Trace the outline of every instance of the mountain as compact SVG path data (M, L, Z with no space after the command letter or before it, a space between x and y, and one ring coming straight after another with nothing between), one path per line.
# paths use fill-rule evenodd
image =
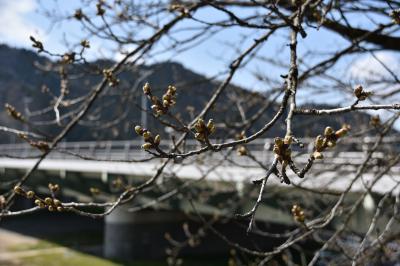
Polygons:
M141 123L143 113L141 109L143 93L141 89L145 81L150 83L156 95L161 96L165 91L168 85L174 85L178 88L177 97L177 103L171 111L181 119L186 122L190 120L193 114L202 109L219 83L194 72L175 62L166 62L157 64L137 67L131 67L118 74L121 83L117 88L108 87L78 126L73 129L67 136L68 141L90 140L131 139L138 137L133 133L133 126ZM0 45L0 106L10 103L23 113L40 133L44 133L50 137L58 133L62 128L55 123L55 117L53 108L43 109L54 104L55 96L60 94L60 80L58 71L43 71L50 66L58 66L57 63L28 50L11 48L5 45ZM213 108L212 117L216 123L226 122L231 125L242 120L235 101L239 99L248 117L257 112L265 101L265 97L261 93L253 92L231 85L220 98ZM317 117L303 116L294 122L294 132L299 136L314 136L321 133L327 125L337 128L343 123L351 124L357 131L368 128L369 114L358 112L350 114ZM92 87L100 81L102 75L94 75L97 70L93 67L97 65L101 68L109 67L114 63L106 60L99 60L88 65L75 65L67 69L67 73L71 79L68 86L70 92L66 99L72 99L86 95ZM256 131L273 116L277 109L275 104L265 110L262 115L246 133L249 134ZM0 125L20 129L29 129L30 125L23 125L18 121L11 119L3 108L0 112ZM166 135L164 128L148 111L147 120L147 127L154 132ZM266 133L266 137L283 136L285 126L282 120ZM241 130L234 128L230 129L217 131L216 137L232 137ZM5 143L13 142L19 140L7 134L0 133L0 142ZM70 109L60 106L61 115ZM150 104L146 98L146 109L150 110ZM176 121L169 119L173 124L180 125ZM335 106L322 106L326 108L332 108ZM63 122L69 122L68 118Z

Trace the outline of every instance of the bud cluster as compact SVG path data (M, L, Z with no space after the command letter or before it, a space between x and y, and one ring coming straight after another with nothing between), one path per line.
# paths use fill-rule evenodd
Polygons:
M156 135L154 138L149 130L145 129L138 125L136 126L135 127L135 131L138 135L142 136L145 142L142 146L143 149L145 150L149 150L153 148L158 147L161 141L161 139L160 135Z
M110 69L104 69L103 72L104 77L106 78L109 83L110 88L111 87L114 87L118 85L119 83L119 79L117 79L113 73L114 72Z
M62 57L61 63L62 62L64 64L71 64L75 61L75 57L76 53L74 52L70 52L72 53L65 53Z
M202 118L201 118L199 118L195 124L194 127L196 131L195 138L198 140L203 142L207 140L210 135L214 133L216 129L213 119L209 119L207 126Z
M40 199L39 198L35 200L35 204L39 206L41 208L45 208L46 206L49 211L54 211L56 210L60 212L65 210L64 209L60 200L54 198L46 197L44 200Z
M239 156L244 156L248 154L247 148L243 145L240 145L237 149L236 151ZM245 138L246 136L245 137L245 133L243 130L241 133L236 136L236 137L237 140L241 140Z
M340 129L336 131L330 127L326 127L324 131L324 136L318 135L314 143L314 152L312 156L316 159L321 159L324 157L323 156L322 152L327 148L331 148L336 146L336 143L338 139L343 137L347 134L350 129L349 125L344 124L341 129Z
M96 7L97 11L96 15L101 16L103 16L104 15L106 11L103 7L104 2L102 0L100 1L96 4Z
M34 191L25 191L22 187L18 186L14 186L14 192L19 195L23 196L29 199L34 199L34 203L40 208L46 208L50 211L60 211L58 212L64 211L64 207L62 205L61 201L55 198L53 198L47 197L43 199L36 195ZM49 186L50 188L50 183Z
M30 140L27 135L23 133L19 133L18 136L23 140L29 143L29 145L42 151L43 152L45 152L49 150L50 148L49 143L44 141L38 141Z
M294 218L297 222L304 223L305 219L305 215L303 210L300 206L295 204L294 206L293 204L291 211Z
M37 48L39 53L45 50L44 49L43 43L38 40L37 40L32 36L30 36L30 40L33 42L32 47Z
M371 93L373 92L365 91L364 91L363 87L360 85L358 85L354 90L354 94L357 98L358 100L362 101L366 99L373 94Z
M54 184L50 183L48 185L49 190L53 193L55 193L59 191L60 189L59 185L58 184Z
M21 113L17 111L15 107L7 103L6 102L5 107L7 114L15 119L20 121L24 121L25 119Z
M291 157L291 151L290 146L292 142L292 137L287 135L284 139L277 137L274 140L273 152L274 152L276 157L280 163L284 166L288 166L286 165L292 160Z
M76 9L74 14L73 17L78 20L80 21L81 20L84 18L86 18L86 17L81 9Z
M97 188L93 187L92 186L89 190L92 195L99 195L100 194L100 190Z
M176 87L171 85L168 86L166 91L163 95L161 100L156 96L152 94L152 91L150 86L147 82L143 87L143 91L144 93L149 99L152 103L151 107L156 116L159 116L163 114L166 114L170 108L176 104Z
M375 115L377 116L372 116L370 120L370 125L376 128L380 126L381 125L381 121L379 115Z
M396 24L400 25L400 9L395 9L397 10L393 10L390 15L390 16L395 24Z
M90 44L88 40L82 40L80 43L83 48L90 48Z
M171 4L169 7L169 11L172 12L179 12L183 15L185 16L189 16L189 11L184 5L178 4Z
M42 151L43 152L47 152L50 148L49 144L47 143L49 142L43 141L29 141L29 143L31 146L36 148Z
M124 184L123 180L119 177L115 179L114 179L111 184L113 188L119 189L123 188L125 184Z

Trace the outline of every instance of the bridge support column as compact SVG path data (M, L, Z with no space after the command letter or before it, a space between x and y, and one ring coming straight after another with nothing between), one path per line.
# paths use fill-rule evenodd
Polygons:
M150 210L133 213L127 211L130 206L120 206L105 218L104 253L105 257L123 260L129 260L141 258L161 258L166 257L165 250L168 244L164 236L166 232L174 234L182 230L182 224L185 220L183 213L174 211L160 211Z

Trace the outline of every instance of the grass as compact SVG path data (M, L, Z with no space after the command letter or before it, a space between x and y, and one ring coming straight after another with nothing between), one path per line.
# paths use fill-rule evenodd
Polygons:
M35 243L25 243L12 246L8 247L7 250L7 251L14 252L18 252L32 250L48 249L49 248L59 247L57 244L43 240L39 240Z
M63 240L63 244L51 242L46 240L39 240L35 243L27 243L9 247L8 251L12 252L37 251L35 255L24 256L18 257L15 264L5 264L3 265L28 266L108 266L156 266L167 265L166 260L140 260L133 262L122 262L110 260L70 249L64 243L76 242L71 240L76 240L74 236L71 235ZM183 260L183 265L198 266L208 265L209 266L226 265L227 263L226 259L202 259L188 258ZM57 240L61 240L61 237L57 235ZM66 248L60 250L59 248Z
M128 262L126 263L113 261L102 258L97 257L79 252L68 250L62 253L46 254L42 254L37 256L27 257L23 258L20 262L19 266L44 266L42 265L51 266L111 266L163 266L167 265L166 260L158 261L149 261L139 260L135 262ZM205 265L210 266L227 265L227 260L205 260L183 259L183 265L196 266L201 266Z
M21 266L44 266L42 265L51 266L73 266L77 265L84 266L117 266L122 265L104 259L78 252L68 250L64 252L57 252L50 254L41 254L36 256L26 257L20 259Z

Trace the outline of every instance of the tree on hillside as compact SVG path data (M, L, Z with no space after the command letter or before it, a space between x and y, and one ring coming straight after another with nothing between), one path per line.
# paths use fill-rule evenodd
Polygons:
M35 65L44 74L57 76L57 87L44 86L36 88L43 98L33 97L31 106L40 101L38 109L22 108L20 103L7 102L5 109L14 122L0 126L0 130L37 149L36 164L25 174L4 184L0 198L1 218L35 212L45 207L50 211L70 212L95 218L103 218L120 206L130 204L132 211L140 211L174 199L190 203L192 215L202 226L169 252L169 264L179 263L179 251L182 247L195 245L207 234L215 235L233 250L230 262L234 265L271 265L294 262L304 265L317 265L329 261L330 265L360 265L385 263L394 259L399 250L399 181L395 175L399 165L398 120L400 113L400 89L398 56L400 49L400 2L390 0L347 1L343 0L277 0L175 1L81 0L81 7L75 10L49 9L43 2L41 10L53 25L61 28L79 24L82 38L66 36L66 50L61 52L48 49L47 43L36 36L29 36L33 49L48 58ZM120 178L109 182L113 188L108 201L72 202L57 199L57 193L63 186L49 183L49 197L43 197L28 185L33 174L48 155L55 152L64 153L81 159L107 162L114 160L63 150L60 144L73 133L85 131L97 136L116 137L124 131L133 138L142 140L142 157L123 161L133 164L152 161L157 167L150 177L134 185ZM211 70L214 61L224 68L201 80L189 75L179 76L179 67L163 76L154 77L148 65L178 59L185 64L184 55L194 56L193 51L209 49ZM277 241L273 249L263 249L236 241L217 230L214 225L223 220L238 222L238 230ZM272 201L281 212L291 215L295 225L280 231L268 231L257 218L260 207ZM257 168L262 174L246 181L241 189L232 184L218 183L221 189L207 187L211 175L218 177L218 171L228 167L245 171L248 167ZM371 200L374 204L371 215L365 222L365 231L360 233L351 225L358 209ZM208 165L207 170L196 180L186 180L172 165ZM350 149L360 151L357 165L350 161L334 162L338 153L349 148L348 143L359 143ZM36 207L13 211L12 205L18 197L27 198L35 202ZM215 216L204 216L197 207L200 201L219 209ZM117 60L93 60L96 43L102 45L102 51ZM144 205L136 201L139 195L154 191L156 199ZM228 192L227 201L215 203L218 194ZM268 146L261 142L267 135L275 138ZM165 80L179 80L177 84L165 84ZM85 208L89 206L102 207L101 211ZM92 188L92 194L103 193L97 188ZM333 171L338 173L334 176L323 175ZM262 148L268 156L260 158ZM168 236L172 246L177 242ZM314 243L310 249L303 243Z

